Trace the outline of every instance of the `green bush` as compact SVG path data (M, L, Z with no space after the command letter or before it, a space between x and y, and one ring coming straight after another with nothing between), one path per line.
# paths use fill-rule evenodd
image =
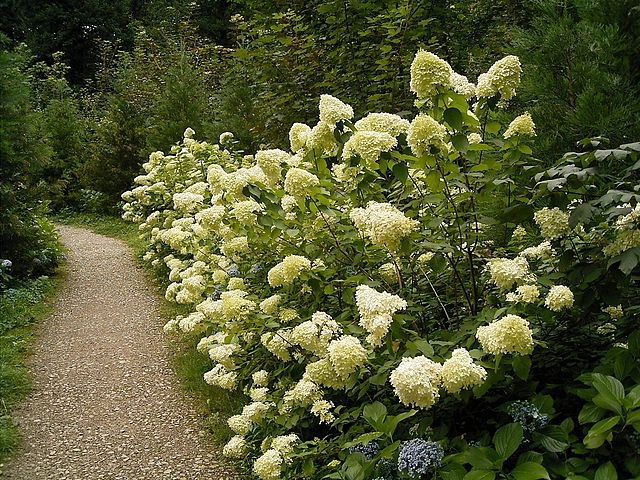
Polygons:
M634 331L640 238L637 182L640 153L638 143L616 149L567 154L558 165L547 169L531 155L536 128L529 114L518 115L505 129L497 112L514 96L522 71L517 57L505 57L480 76L477 87L461 81L441 58L420 50L411 67L411 84L419 111L410 121L391 114L369 114L354 123L354 109L333 96L320 97L320 120L313 127L295 123L288 132L292 152L267 148L250 157L236 151L232 134L222 134L219 146L197 141L191 128L168 154L152 153L134 189L124 194L125 218L138 222L150 245L145 258L170 278L166 298L191 307L192 313L169 322L164 329L202 335L196 349L214 361L203 380L212 385L247 393L252 401L228 422L237 435L224 447L225 455L238 458L260 478L418 478L438 472L444 479L483 478L536 479L559 475L589 478L614 473L624 477L640 475L640 460L633 448L640 420L637 416L638 346ZM614 382L592 375L623 351ZM619 162L615 179L606 171L611 162ZM592 400L600 410L583 406Z

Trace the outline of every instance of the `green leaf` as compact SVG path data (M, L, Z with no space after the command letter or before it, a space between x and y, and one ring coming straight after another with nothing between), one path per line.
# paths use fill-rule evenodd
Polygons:
M593 435L593 436L602 434L606 433L619 423L621 417L619 416L609 417L598 422L589 430L588 435Z
M404 163L398 163L393 166L392 170L395 178L401 182L405 182L408 177L408 168L406 164Z
M486 470L494 468L494 462L487 456L491 454L496 457L496 454L494 450L489 448L483 447L473 447L468 449L465 453L468 464L469 463L474 467L482 470Z
M606 410L596 405L590 403L584 405L579 414L578 419L579 423L581 424L598 422L605 414Z
M517 147L520 152L526 155L530 155L534 152L532 150L528 145L524 144L519 144L518 147Z
M594 478L594 480L617 480L618 478L617 472L615 468L611 462L607 462L599 467L596 471Z
M501 459L508 459L519 447L523 439L523 433L522 426L518 423L511 423L500 428L495 434L493 440L496 450Z
M569 447L569 444L565 442L540 433L536 433L535 438L547 451L556 453L561 452L565 450Z
M485 127L485 131L494 135L498 133L501 127L501 125L499 122L495 121L491 120L493 121L488 121Z
M526 356L518 355L513 358L512 362L512 366L517 376L523 380L527 380L531 366L531 361L530 357Z
M496 477L496 472L489 470L473 470L466 474L463 478L463 480L494 480Z
M515 480L534 480L543 479L550 480L549 474L545 468L541 465L537 463L531 462L527 462L517 465L511 472L511 474Z
M444 111L443 116L445 122L455 130L460 131L463 125L462 120L462 113L456 108L449 108Z
M311 477L315 471L313 459L309 458L307 459L306 459L303 465L303 472L304 476L309 477Z
M399 415L387 417L383 425L383 430L391 439L394 432L399 422L407 418L414 416L417 412L417 410L412 410L399 414Z
M430 343L425 340L421 339L418 339L413 342L418 350L424 355L429 358L434 355L434 350Z
M451 141L454 146L458 151L462 153L466 153L469 147L469 143L466 134L460 133L451 137Z
M380 402L374 402L374 403L365 405L363 412L363 416L366 421L377 430L382 430L378 427L383 423L387 413L386 407Z
M615 412L621 415L622 413L622 405L625 395L624 387L621 382L614 377L603 375L595 372L592 376L592 386L600 393L593 398L593 403L601 407Z
M624 401L624 405L627 410L631 410L639 406L640 406L640 385L636 385L627 395Z
M574 208L569 218L569 224L570 228L574 228L580 223L588 223L599 210L591 205L587 203L581 204Z

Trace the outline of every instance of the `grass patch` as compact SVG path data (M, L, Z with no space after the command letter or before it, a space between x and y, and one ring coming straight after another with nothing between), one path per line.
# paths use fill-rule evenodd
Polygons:
M206 418L212 441L219 446L227 442L234 434L227 425L226 418L237 413L247 401L242 394L210 386L203 381L203 374L212 368L211 360L197 351L196 346L199 338L172 334L170 341L173 351L173 367L181 382L182 386L195 401L197 412ZM146 251L146 243L140 239L137 225L123 220L118 217L84 213L82 214L69 214L53 216L52 220L57 223L85 228L100 234L120 239L130 246L148 274L149 280L157 289L157 295L161 297L159 314L166 322L180 314L185 315L191 312L191 308L164 300L164 292L168 284L168 279L164 274L155 270L146 262L142 262L141 258Z
M35 334L33 326L51 311L50 303L65 274L59 274L55 277L44 277L24 283L19 288L12 288L0 293L0 310L3 314L0 318L0 462L19 445L19 436L10 416L11 410L30 392L31 380L24 361L29 354Z

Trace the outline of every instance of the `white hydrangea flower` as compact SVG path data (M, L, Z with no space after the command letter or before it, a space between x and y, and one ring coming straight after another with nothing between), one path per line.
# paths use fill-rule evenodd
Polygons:
M390 381L401 403L407 406L414 406L425 409L430 408L439 398L439 387L441 384L441 379L442 365L439 364L423 356L419 356L411 358L403 358L400 364L392 373L390 377Z

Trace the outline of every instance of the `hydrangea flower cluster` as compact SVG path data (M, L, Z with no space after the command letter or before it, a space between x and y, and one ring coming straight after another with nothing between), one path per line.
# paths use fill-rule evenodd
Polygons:
M475 364L469 352L464 348L458 348L453 351L450 359L446 360L443 364L441 374L442 386L450 393L454 394L464 389L479 385L485 381L487 374L486 370L482 367Z
M561 285L557 285L551 287L545 299L545 306L551 310L557 312L572 307L574 302L574 296L572 292L568 287Z
M284 191L296 198L304 198L310 194L309 190L319 184L319 179L314 174L299 168L292 168L288 170L285 178L284 187Z
M365 117L357 121L354 125L357 131L372 131L381 133L385 133L393 137L398 137L399 135L407 133L410 125L409 121L397 115L388 113L370 113Z
M344 379L366 363L367 356L367 352L356 337L349 335L345 335L336 340L331 341L327 348L328 352L328 357L337 375Z
M441 464L444 457L444 451L438 443L419 438L417 438L401 443L398 459L398 470L414 478L420 478L427 473L435 471Z
M320 98L319 108L320 112L319 117L321 122L324 122L329 125L334 125L340 121L345 120L350 120L354 114L352 107L338 99L328 94L322 94Z
M527 112L519 116L514 119L510 124L505 132L504 131L503 137L506 139L510 138L514 136L527 136L532 137L536 135L535 130L535 125L532 119L530 114Z
M529 265L527 261L524 257L516 257L515 259L497 258L489 260L487 265L491 279L499 289L505 291L511 289L514 284L531 283L536 278L529 272Z
M507 101L514 97L516 93L516 89L520 83L520 77L522 70L518 57L510 55L498 61L485 73L481 74L478 79L476 91L477 98L490 98L500 93L501 101Z
M379 346L386 335L393 320L392 315L398 311L407 308L407 302L398 296L384 292L379 292L372 288L366 285L361 285L357 287L355 296L360 318L359 323L368 333L367 341L374 346Z
M397 250L402 239L418 228L419 222L407 217L395 207L387 203L380 203L372 201L368 203L366 208L354 208L350 213L350 218L356 227L362 234L370 239L373 244L384 247L393 252Z
M438 87L449 88L452 86L452 75L453 71L450 65L446 61L441 59L436 55L430 52L423 50L419 50L415 56L411 66L410 90L416 94L418 99L427 99L438 93Z
M366 458L364 459L370 460L374 458L378 453L380 451L380 447L377 442L370 442L366 443L358 443L348 448L351 453L360 453Z
M509 353L523 355L529 355L533 350L533 345L532 331L530 330L528 321L517 315L509 314L498 320L497 320L486 326L480 326L477 330L476 337L481 344L484 351L492 355L507 354Z
M547 240L555 240L563 237L570 233L569 222L569 215L556 207L550 209L546 207L534 213L534 220L540 228L542 236Z
M439 387L441 383L441 379L442 365L439 364L423 356L419 356L411 358L403 358L398 366L392 373L390 377L390 381L401 403L408 406L414 406L426 409L430 408L439 398Z
M311 268L311 261L303 256L295 255L289 255L281 262L268 271L268 282L272 287L285 286L290 284L304 272Z
M397 145L397 141L395 137L386 132L368 131L359 131L353 134L345 144L342 153L342 160L346 162L351 158L355 156L359 157L362 161L365 167L372 170L374 169L381 153L390 151Z
M431 146L435 147L441 150L447 150L445 139L446 131L445 126L441 124L430 116L425 114L418 114L411 123L407 135L407 142L411 148L412 153L417 157L420 157L426 153L430 152Z
M535 285L522 285L517 288L515 292L511 292L506 295L506 300L510 302L519 303L534 303L539 299L540 293L539 288Z
M539 409L532 403L528 401L518 400L511 403L507 408L507 413L512 417L513 421L519 423L522 427L524 431L530 433L539 430L548 424L548 416L540 413Z

